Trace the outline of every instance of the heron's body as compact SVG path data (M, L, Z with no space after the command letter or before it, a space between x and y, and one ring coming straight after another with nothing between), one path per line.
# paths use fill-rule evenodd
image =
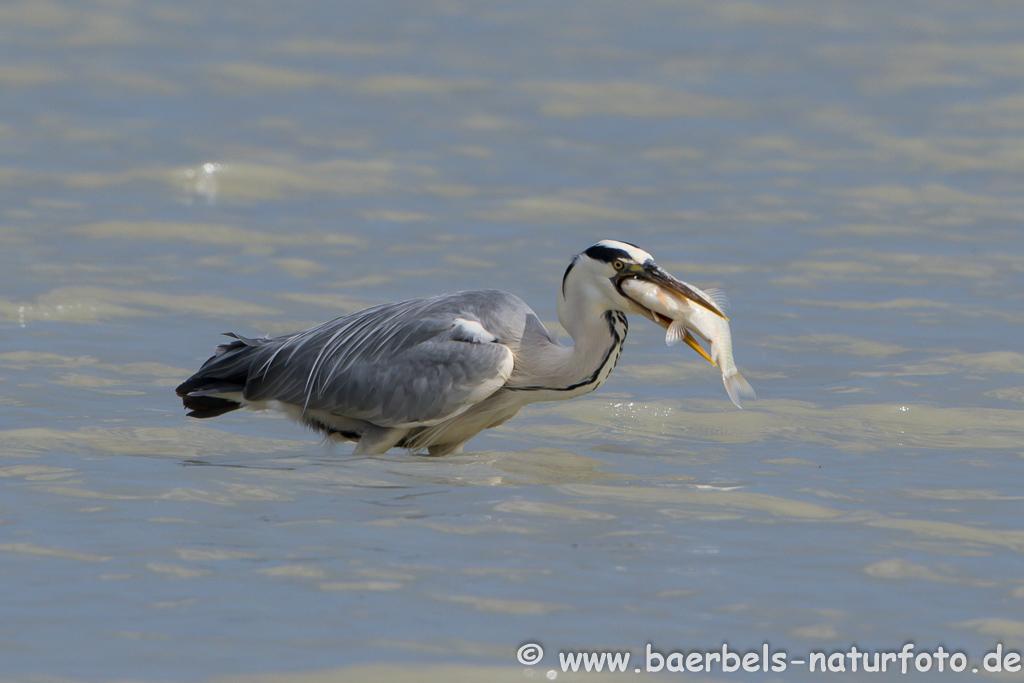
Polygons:
M278 409L331 437L359 441L360 451L381 452L395 446L440 453L453 451L482 430L502 424L531 402L572 398L593 390L606 380L619 357L626 330L625 316L609 314L594 321L597 335L587 337L587 358L578 358L576 363L557 363L564 371L540 384L534 380L553 357L570 362L575 348L563 346L549 333L532 310L518 296L495 290L480 290L382 305L341 317L301 333L269 339L239 339L221 347L195 376L178 388L197 417L213 416L242 407Z
M547 331L531 308L515 295L496 290L476 290L381 305L346 315L300 333L274 338L249 339L236 335L176 390L193 417L213 417L242 407L277 409L334 439L358 441L356 453L382 453L395 446L439 454L455 452L479 431L502 424L528 403L572 398L593 391L606 380L619 359L627 331L626 312L642 312L593 272L627 260L654 265L648 253L620 242L601 242L574 259L563 279L558 302L559 319L576 344L563 346Z

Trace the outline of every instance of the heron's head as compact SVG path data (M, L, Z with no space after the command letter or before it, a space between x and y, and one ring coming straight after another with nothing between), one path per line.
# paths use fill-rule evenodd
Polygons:
M673 276L660 267L649 253L632 244L614 240L602 240L579 254L571 262L564 275L559 300L559 317L563 326L567 327L568 318L611 310L640 314L666 328L673 322L646 307L628 295L621 285L627 280L635 279L652 283L674 296L681 297L724 317L718 306L701 292Z

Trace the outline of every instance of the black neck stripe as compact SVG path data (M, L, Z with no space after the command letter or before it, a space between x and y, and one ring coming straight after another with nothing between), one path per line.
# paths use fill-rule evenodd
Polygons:
M506 386L505 389L515 391L571 391L589 385L594 384L599 381L602 370L611 362L612 366L616 365L618 360L628 327L628 321L625 315L620 312L606 311L604 315L609 327L609 332L612 342L606 354L591 376L584 380L564 387L554 387L537 385L518 387L512 387ZM621 336L616 326L617 322L622 329Z

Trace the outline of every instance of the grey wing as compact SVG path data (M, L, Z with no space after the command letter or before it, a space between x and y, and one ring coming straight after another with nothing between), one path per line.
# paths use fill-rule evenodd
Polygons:
M514 352L530 309L515 297L504 293L487 291L462 293L379 306L342 317L295 335L268 341L258 349L259 357L253 360L243 396L252 401L275 399L311 410L322 410L388 427L436 424L467 409L502 387L514 369Z

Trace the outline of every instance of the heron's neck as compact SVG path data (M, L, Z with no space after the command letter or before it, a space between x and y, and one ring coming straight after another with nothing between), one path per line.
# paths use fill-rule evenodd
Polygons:
M625 314L582 297L578 294L568 305L561 296L559 302L559 321L575 342L571 347L548 342L527 357L523 357L516 363L521 363L525 382L516 389L546 390L532 400L555 400L584 394L595 389L606 380L619 359L628 328Z
M565 328L574 339L572 351L564 366L568 377L575 378L573 382L587 385L589 390L595 389L606 380L619 360L628 329L628 322L625 314L620 311L606 310L573 322L573 329Z

